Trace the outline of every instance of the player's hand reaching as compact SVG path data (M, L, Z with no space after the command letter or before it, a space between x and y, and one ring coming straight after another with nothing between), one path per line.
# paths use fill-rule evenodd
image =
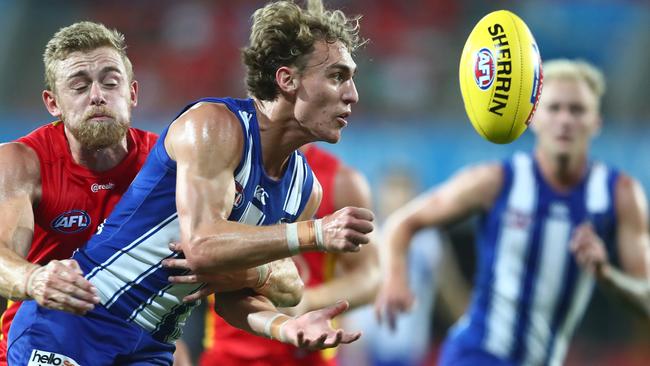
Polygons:
M99 303L100 299L95 288L89 281L84 278L83 273L75 260L70 259L59 261L54 259L46 265L41 267L34 267L29 274L25 286L25 293L36 301L42 306L47 308L65 311L76 314L82 315L93 309L95 304Z
M226 292L249 288L262 295L266 296L275 306L294 306L301 300L303 285L295 265L291 259L286 258L248 269L213 272L189 272L181 275L171 276L167 279L173 284L190 284L205 283L206 285L197 291L183 298L184 303L193 302L217 292ZM170 259L163 262L163 267L186 270L190 269L184 259ZM172 251L181 251L180 245L172 242L169 246Z
M380 323L384 321L384 316L391 330L395 330L396 326L396 321L399 314L410 310L414 302L414 297L404 276L393 274L382 284L375 301L375 313L377 319Z
M346 301L340 301L335 304L321 309L309 312L295 318L291 318L282 325L280 334L281 341L302 348L314 350L336 347L340 344L347 344L355 341L361 336L360 332L349 333L341 329L333 329L331 326L331 320L348 309L349 305Z
M584 269L595 275L598 278L602 277L603 272L609 263L607 252L602 241L594 231L591 223L583 223L576 228L573 235L570 246L578 264Z
M324 248L328 252L358 252L361 245L369 243L370 239L368 234L372 232L374 228L373 222L374 218L374 214L369 210L364 208L346 207L330 215L326 216L322 219L322 231Z

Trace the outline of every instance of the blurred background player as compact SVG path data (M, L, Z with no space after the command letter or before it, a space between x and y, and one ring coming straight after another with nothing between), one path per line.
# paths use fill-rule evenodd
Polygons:
M317 252L300 254L292 257L306 286L300 303L294 307L280 310L294 317L332 304L341 299L348 301L351 309L373 301L379 284L379 276L377 252L375 245L365 245L359 253L325 253ZM200 360L200 365L332 365L336 364L334 350L308 351L275 341L257 337L229 325L209 307L206 319L205 349ZM355 170L341 163L336 157L311 143L301 149L314 173L322 187L323 195L316 217L321 218L347 206L371 208L370 188L365 178Z
M439 313L438 320L447 325L456 321L462 314L468 301L469 293L468 287L460 272L453 250L450 246L448 234L440 230L427 229L419 231L413 238L408 252L408 284L411 292L418 294L417 301L409 313L389 320L387 324L378 324L373 310L369 306L359 309L344 316L343 324L354 329L361 329L365 334L358 342L341 349L338 355L339 365L344 366L371 365L376 366L415 366L431 364L436 357L437 349L436 341L433 337L434 309ZM409 201L420 191L418 175L410 167L394 165L386 169L377 186L377 214L379 225L383 224L386 217ZM436 323L436 328L440 329L446 325ZM444 280L445 285L440 287L439 280Z
M43 308L31 300L23 304L16 316L9 337L8 360L21 364L36 354L48 353L77 364L137 364L145 360L150 363L171 364L171 352L187 315L196 304L182 302L205 286L202 280L195 283L170 283L170 276L184 275L187 268L197 276L257 267L271 271L265 263L307 251L356 252L369 241L368 235L373 229L373 213L365 208L347 207L321 219L311 220L320 202L321 188L297 148L312 141L337 142L358 97L353 78L357 67L350 55L360 43L358 17L348 18L341 10L326 11L320 1L310 1L307 9L280 0L255 11L249 46L242 52L249 71L247 81L251 99L205 98L188 105L160 136L144 166L98 234L72 256L88 279L95 285L102 303L82 317ZM239 328L301 347L319 349L355 341L361 334L332 329L329 320L348 308L345 301L295 317L280 314L263 294L267 276L259 275L259 287L218 296L215 307L218 313ZM162 243L169 233L180 232L181 245L172 246ZM84 340L84 347L66 341L72 337Z
M398 289L406 288L406 252L412 235L423 227L444 225L474 213L483 213L478 240L478 269L471 306L448 336L440 361L441 365L469 365L562 364L571 335L586 309L596 281L640 311L646 319L650 316L649 279L650 248L646 197L642 188L634 179L599 162L590 160L588 154L591 141L601 128L600 101L605 88L603 75L592 66L582 61L556 60L544 63L544 87L539 106L531 126L537 136L533 154L518 153L502 164L485 164L466 169L435 190L408 204L389 219L385 233L387 243L389 276L378 295L377 305L390 315L407 310L413 301L412 294ZM620 269L611 264L610 258L617 258Z
M13 142L0 145L0 291L0 295L12 300L2 318L2 338L0 344L0 365L6 364L7 335L13 318L23 299L34 299L42 306L83 315L99 301L93 286L84 279L76 263L67 259L96 232L136 175L157 138L154 134L130 127L131 111L137 104L138 88L126 50L124 35L97 23L79 22L59 30L48 42L43 56L46 88L41 95L49 113L58 119Z

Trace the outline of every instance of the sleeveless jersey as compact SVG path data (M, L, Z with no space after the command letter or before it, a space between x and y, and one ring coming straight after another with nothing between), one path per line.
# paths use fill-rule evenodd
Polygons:
M105 223L87 245L74 254L74 258L78 260L86 278L96 286L103 306L111 313L127 321L137 324L150 333L155 340L172 343L179 337L186 318L195 304L183 304L183 297L198 290L203 284L172 285L167 279L170 275L177 275L182 272L162 268L161 263L164 259L179 256L168 249L169 242L178 238L179 222L176 207L176 162L169 157L164 146L167 127L152 150L141 171ZM244 147L241 161L234 173L236 195L229 220L252 225L266 225L295 221L305 207L312 190L313 176L302 154L295 152L291 155L281 180L270 179L264 171L259 131L255 108L252 99L245 100L205 98L187 106L180 114L199 102L223 103L239 119L244 135Z
M206 329L204 341L205 350L201 357L200 364L205 366L218 364L225 366L231 365L235 366L249 363L286 366L293 365L335 365L334 350L328 350L309 352L277 341L254 336L230 325L215 313L213 306L208 307L206 318ZM335 212L335 192L334 188L336 175L339 169L340 161L333 155L311 144L305 154L308 162L323 189L323 197L316 216L320 218ZM327 281L333 277L335 262L335 254L319 252L309 252L292 257L307 288L317 286ZM211 296L210 301L212 306L214 299Z
M469 311L454 328L445 347L455 347L465 354L481 352L507 364L530 365L561 365L565 356L569 341L589 302L595 282L593 276L580 269L570 250L570 239L576 226L586 221L591 222L596 232L606 245L610 257L614 257L615 229L616 221L614 195L618 172L598 162L591 163L588 172L581 182L567 193L557 192L545 182L535 159L528 154L518 153L504 164L504 186L492 208L481 220L477 246L479 260L474 293Z
M64 131L64 125L60 122L54 122L37 129L16 141L28 146L36 152L40 163L40 169L42 196L34 210L34 230L32 243L26 258L29 262L44 265L54 259L59 260L69 258L74 250L86 243L99 225L109 214L140 169L157 138L156 134L132 128L127 132L128 154L118 165L108 171L96 172L75 163L71 155ZM2 341L0 345L0 359L4 358L6 351L6 340L11 322L21 302L10 303L7 310L2 317Z

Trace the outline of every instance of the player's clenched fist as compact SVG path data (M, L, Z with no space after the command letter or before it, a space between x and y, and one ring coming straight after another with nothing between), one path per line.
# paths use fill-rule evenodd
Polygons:
M25 285L25 294L37 301L40 305L49 308L70 312L76 314L84 314L88 311L93 309L95 304L99 303L99 297L97 296L95 287L83 277L83 273L75 260L70 259L60 261L54 260L41 267L34 267L28 275Z
M306 251L317 250L336 253L341 252L356 252L360 250L360 245L366 244L371 240L368 234L373 231L374 227L373 223L374 215L370 210L364 208L346 207L320 219L286 224L286 234L289 251L293 255Z
M367 234L373 231L374 227L373 223L374 215L370 210L364 208L346 207L322 219L322 227L323 243L326 251L331 252L356 252L360 250L360 245L366 244L371 240Z

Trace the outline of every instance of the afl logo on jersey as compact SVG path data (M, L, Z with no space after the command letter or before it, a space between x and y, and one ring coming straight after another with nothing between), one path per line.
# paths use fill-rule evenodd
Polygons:
M76 233L84 230L90 226L91 220L89 215L85 211L81 210L71 210L65 212L61 214L52 221L51 224L52 229L62 233L69 234Z
M483 48L477 52L475 59L474 69L474 73L475 81L478 87L483 90L487 90L492 84L495 78L496 72L496 64L492 52L487 48Z
M243 188L239 182L235 180L235 187L236 189L235 196L233 204L233 207L236 209L240 208L244 200L244 196L243 193L244 189Z

